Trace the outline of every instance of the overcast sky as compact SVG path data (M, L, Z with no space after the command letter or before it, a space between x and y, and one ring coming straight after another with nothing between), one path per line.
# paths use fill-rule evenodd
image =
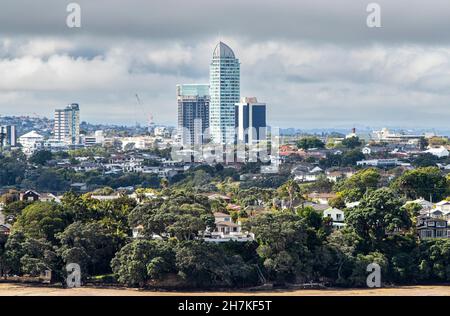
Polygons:
M448 128L450 116L450 0L383 0L373 1L351 0L226 0L151 0L77 0L81 7L81 28L67 28L66 23L66 6L72 1L56 0L0 0L0 115L34 114L51 116L54 109L73 102L80 103L82 120L101 123L145 123L151 112L157 123L176 124L175 85L179 83L207 83L209 79L209 65L214 47L219 40L227 42L241 62L241 96L254 96L268 105L268 121L272 126L306 128L351 127L355 125ZM381 28L368 28L366 7L371 1L381 5ZM138 108L135 96L137 92L144 105Z

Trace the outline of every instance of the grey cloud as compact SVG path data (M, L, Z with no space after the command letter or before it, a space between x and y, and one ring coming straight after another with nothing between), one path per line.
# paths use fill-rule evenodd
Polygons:
M157 122L176 124L175 84L181 83L208 82L210 57L215 44L220 38L230 44L241 62L241 95L257 96L259 100L268 104L269 122L273 125L311 128L365 124L446 127L450 116L450 44L448 15L450 4L448 0L421 1L417 0L379 0L382 10L382 29L366 28L366 4L372 1L352 0L328 1L321 0L309 1L229 0L225 1L197 0L183 1L165 0L141 1L95 0L78 0L82 8L82 29L68 29L65 24L67 2L58 0L17 0L0 2L0 83L0 114L38 114L50 116L53 109L69 102L80 102L82 109L82 119L94 122L125 123L144 122L151 112ZM144 103L144 109L136 109L135 93L139 93Z
M242 36L251 41L283 38L287 39L334 42L342 44L377 42L414 42L435 43L450 42L448 13L450 9L450 2L446 0L432 0L425 2L421 0L379 0L375 1L361 0L341 0L337 1L321 0L310 1L288 0L229 0L225 1L195 0L186 1L174 0L130 0L126 1L116 0L76 0L82 6L82 29L68 29L65 24L67 2L58 0L11 0L0 3L1 32L5 34L44 34L72 36L77 35L97 35L117 37L138 37L156 40L168 38L189 41L193 39L199 40L216 36ZM382 29L369 29L366 25L366 5L371 2L380 3L382 11Z

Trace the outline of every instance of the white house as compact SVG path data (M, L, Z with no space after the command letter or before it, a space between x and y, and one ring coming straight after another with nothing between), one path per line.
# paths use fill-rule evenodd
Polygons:
M334 229L340 229L346 226L344 222L345 216L343 211L339 209L335 208L327 208L323 213L323 217L326 218L331 218L333 223L333 225L332 223Z
M443 211L444 212L450 212L450 201L444 200L441 201L435 204L436 209L439 209Z
M433 155L439 157L437 158L448 157L449 155L449 151L443 146L441 146L437 148L431 148L425 151L425 153L429 153Z
M406 206L410 204L417 204L421 206L421 213L426 212L431 209L433 208L433 203L430 202L422 198L420 198L415 200L409 201L408 201L402 206Z
M228 214L223 213L219 212L215 212L217 213L214 213L216 228L213 234L217 233L222 235L226 235L236 233L240 233L241 229L240 225L236 223L233 222L230 215Z

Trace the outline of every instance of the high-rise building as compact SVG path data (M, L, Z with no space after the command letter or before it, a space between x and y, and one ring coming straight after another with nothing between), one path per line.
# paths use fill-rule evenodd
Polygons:
M15 147L16 145L17 136L16 133L16 127L13 125L3 125L5 126L0 126L0 147L8 147L6 146Z
M213 54L213 58L210 67L210 134L211 140L215 143L231 143L235 141L235 104L239 102L240 94L240 63L231 48L221 41L215 48Z
M235 105L235 115L236 117L235 124L237 131L237 140L246 144L253 144L266 139L267 130L266 119L266 103L258 103L258 102L256 97L243 97L240 102Z
M209 126L210 96L209 95L209 85L205 84L182 84L177 86L178 118L178 134L181 138L181 143L185 145L203 144L208 137L206 133Z
M54 138L58 141L64 143L68 145L73 145L80 144L80 115L79 104L73 103L63 109L59 109L55 110L54 121Z

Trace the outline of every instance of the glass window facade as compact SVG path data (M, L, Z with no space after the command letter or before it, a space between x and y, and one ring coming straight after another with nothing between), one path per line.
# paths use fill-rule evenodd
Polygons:
M211 140L215 143L233 143L235 139L235 104L239 102L240 94L240 64L230 47L221 42L216 47L213 54L213 58L210 67L210 134Z

